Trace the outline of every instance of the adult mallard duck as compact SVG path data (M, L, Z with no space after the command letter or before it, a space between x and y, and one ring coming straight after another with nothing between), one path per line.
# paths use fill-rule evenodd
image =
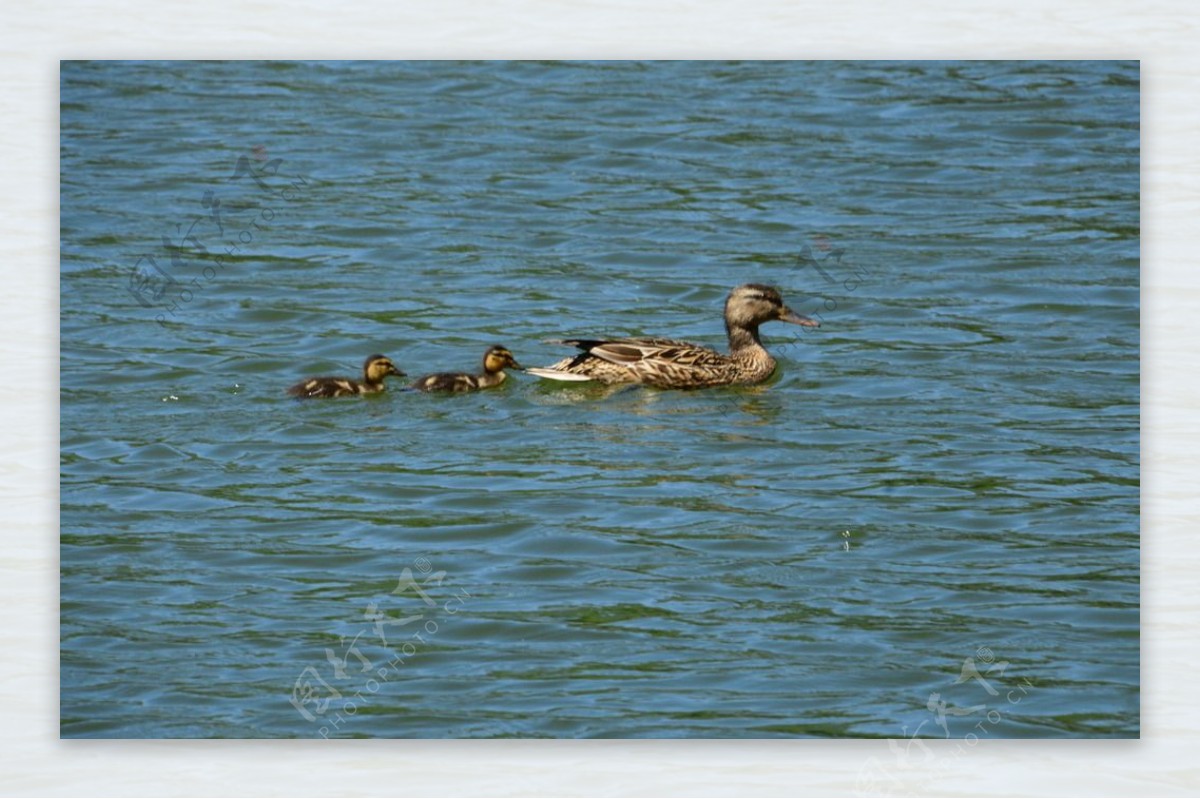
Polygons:
M583 351L544 368L533 368L525 371L545 378L567 381L595 380L605 383L637 383L662 388L690 389L723 385L757 383L767 379L774 371L776 362L765 349L759 337L759 324L774 320L810 327L820 327L817 321L795 313L786 306L777 288L759 284L744 284L733 289L726 300L724 315L730 350L728 355L693 343L659 338L627 338L606 340L572 339L561 341Z
M372 394L384 391L384 380L388 375L405 376L404 372L399 370L387 356L376 354L368 357L363 364L363 379L361 383L349 378L331 377L316 377L307 379L287 389L287 393L297 398L313 398L338 397L362 394Z
M412 384L411 388L424 391L464 392L498 386L508 377L503 370L507 367L521 369L511 352L503 346L492 346L486 352L483 358L483 374L477 375L462 373L440 373L423 376Z

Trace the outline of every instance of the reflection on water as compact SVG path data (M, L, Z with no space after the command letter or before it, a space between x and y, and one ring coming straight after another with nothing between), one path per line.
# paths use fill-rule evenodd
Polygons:
M64 64L62 83L62 731L64 736L666 737L868 736L997 737L1137 736L1139 727L1139 366L1138 67L1124 63L872 63L438 64ZM823 320L818 332L766 324L761 333L781 367L764 386L678 392L546 383L518 373L491 392L443 398L392 389L378 397L298 404L281 391L307 374L354 374L367 354L386 351L409 374L474 366L482 347L502 342L526 365L550 364L568 350L547 340L579 335L660 335L722 345L721 304L730 287L750 280L778 285L794 310Z

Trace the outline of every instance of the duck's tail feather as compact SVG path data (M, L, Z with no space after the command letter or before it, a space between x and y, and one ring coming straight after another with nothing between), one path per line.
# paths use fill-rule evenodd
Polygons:
M601 339L542 339L543 343L563 345L575 347L582 350L589 350L593 347L606 343L607 340Z
M528 368L523 371L529 374L548 379L569 382L582 382L594 380L588 376L558 370L549 368Z

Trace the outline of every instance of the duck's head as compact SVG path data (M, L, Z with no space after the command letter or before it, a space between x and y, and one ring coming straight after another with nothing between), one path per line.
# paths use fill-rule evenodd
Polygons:
M785 305L779 291L775 288L767 285L750 283L739 286L731 291L725 303L725 319L727 326L755 329L763 322L776 320L809 327L819 327L819 322L808 317L796 313Z
M363 367L364 375L367 381L373 383L381 383L385 377L390 375L401 376L405 375L404 371L399 370L387 356L380 354L373 354L366 359Z
M511 352L505 347L497 345L491 347L486 351L483 361L484 370L488 373L495 373L500 371L507 367L511 367L517 369L522 369Z

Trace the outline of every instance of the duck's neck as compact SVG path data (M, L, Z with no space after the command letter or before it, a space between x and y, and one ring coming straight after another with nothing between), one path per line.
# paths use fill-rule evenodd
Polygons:
M384 390L383 380L373 381L368 374L364 373L364 377L360 385L360 393L368 394L380 392Z
M727 321L726 326L731 358L765 350L760 339L757 326L749 327L737 325L731 325Z

